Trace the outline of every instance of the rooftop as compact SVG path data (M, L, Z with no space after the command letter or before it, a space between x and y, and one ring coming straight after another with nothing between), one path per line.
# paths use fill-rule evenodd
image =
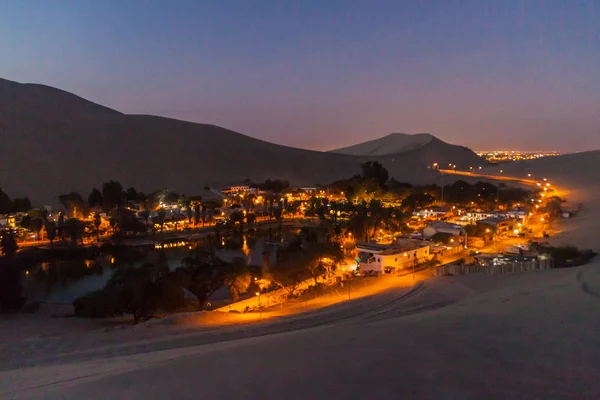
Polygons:
M508 218L496 217L489 217L479 221L480 223L489 224L497 224L509 220Z
M462 230L463 228L462 226L455 224L442 221L434 221L427 225L433 228L440 229L444 228L447 229L451 229Z

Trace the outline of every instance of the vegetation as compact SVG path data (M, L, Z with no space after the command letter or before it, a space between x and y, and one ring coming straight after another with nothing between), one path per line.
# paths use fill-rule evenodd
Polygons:
M326 280L332 277L344 260L344 256L339 242L325 237L326 233L304 228L286 247L277 250L277 264L269 270L263 278L269 279L276 285L287 290L290 295L295 295L298 285L306 279L313 278L316 285L318 277Z
M202 309L207 299L223 286L227 286L231 292L233 301L237 301L242 294L247 291L252 281L251 270L242 259L234 259L230 264L219 259L210 251L200 247L183 261L184 265L174 271L170 270L163 252L156 264L147 263L135 268L134 263L139 262L143 256L125 257L128 253L133 256L129 251L122 252L119 247L105 249L112 251L120 265L104 288L87 294L74 301L75 312L77 316L95 318L118 316L132 314L136 323L150 318L157 312L174 312L189 308L185 300L184 289L194 294L197 300L195 308Z
M2 230L0 233L0 246L1 254L5 256L13 256L17 252L18 248L13 232L9 230Z
M574 246L561 246L557 247L544 245L536 242L531 243L532 248L536 250L541 254L548 254L554 261L554 268L565 268L583 265L587 263L598 254L596 254L591 250L581 250Z
M433 235L430 239L433 243L440 244L449 244L452 238L452 235L446 233L438 232Z
M0 187L0 214L7 214L21 212L26 212L32 208L30 200L26 197L22 198L15 198L13 201Z
M0 259L0 311L12 311L19 310L24 303L25 299L23 295L20 280L20 273L14 260L18 247L12 231L4 230L0 232L0 253L3 255Z

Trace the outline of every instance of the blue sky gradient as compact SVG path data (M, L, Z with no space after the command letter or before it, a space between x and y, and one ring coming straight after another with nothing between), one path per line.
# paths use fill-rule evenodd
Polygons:
M506 148L575 151L600 148L600 1L472 1L468 0L422 1L238 1L58 1L7 0L0 9L0 77L21 82L36 82L58 87L123 112L154 114L219 125L265 140L288 145L321 150L339 147L397 132L431 132L443 140L476 148Z

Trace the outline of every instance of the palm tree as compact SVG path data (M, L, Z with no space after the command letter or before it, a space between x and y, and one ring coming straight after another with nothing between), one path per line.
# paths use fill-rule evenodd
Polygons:
M101 219L99 214L97 212L94 216L94 220L93 222L95 229L96 236L97 238L97 242L99 242L99 228L101 225Z
M36 239L38 240L42 239L40 237L40 233L42 228L44 224L42 219L38 217L34 218L33 218L31 222L31 226L32 230L36 233Z
M83 240L83 235L85 231L86 226L84 222L78 219L72 218L65 222L64 227L69 233L73 244L76 245L79 239Z
M117 223L118 223L117 218L113 217L112 216L109 220L110 225L112 229L114 235L116 229Z
M45 224L45 228L47 233L47 237L50 242L50 246L52 247L53 246L53 242L56 237L56 225L54 222L48 221L46 220Z
M160 209L158 212L158 222L160 226L161 232L162 234L163 230L166 216L166 213L164 209Z

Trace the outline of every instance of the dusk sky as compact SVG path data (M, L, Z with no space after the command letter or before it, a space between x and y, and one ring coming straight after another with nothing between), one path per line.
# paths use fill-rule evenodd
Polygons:
M510 148L529 150L579 151L600 148L600 1L555 1L351 1L259 1L255 0L191 1L48 1L6 0L0 8L0 77L11 80L40 83L60 88L123 112L153 114L218 125L271 142L323 151L379 137L392 132L430 132L443 140L477 149Z

